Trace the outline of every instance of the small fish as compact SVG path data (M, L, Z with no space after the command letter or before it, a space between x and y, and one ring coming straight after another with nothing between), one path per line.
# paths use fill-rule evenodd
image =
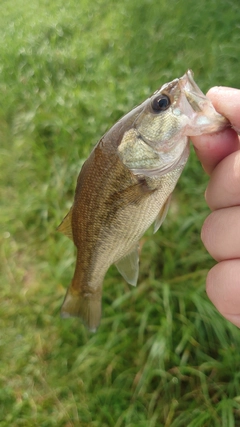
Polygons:
M180 78L165 84L150 97L119 120L99 141L84 164L78 177L73 206L57 229L72 239L77 248L77 255L75 272L61 309L62 317L78 316L90 331L96 331L101 319L101 309L102 289L104 277L109 267L114 264L128 283L136 287L139 268L139 240L152 223L154 223L154 233L158 230L165 218L168 210L172 193L189 156L189 137L218 131L229 125L227 120L219 114L194 81L192 72L189 70Z

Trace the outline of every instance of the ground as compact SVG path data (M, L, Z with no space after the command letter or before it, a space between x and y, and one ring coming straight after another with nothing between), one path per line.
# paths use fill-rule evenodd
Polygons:
M83 427L199 427L240 426L240 331L219 315L205 294L205 280L207 272L214 262L203 247L200 238L201 226L209 211L204 200L204 191L208 180L193 151L175 192L169 214L161 229L154 236L151 228L143 238L139 282L136 288L128 286L113 266L107 274L104 283L102 324L95 335L88 333L77 319L62 320L59 315L60 307L73 273L75 254L73 243L55 230L71 206L77 176L83 162L96 142L114 122L164 83L184 74L187 68L193 69L196 81L204 92L213 85L239 86L240 35L239 30L239 3L235 0L203 0L197 3L187 0L120 0L102 0L36 1L10 0L0 5L0 95L0 211L1 275L0 306L1 325L0 406L0 426Z

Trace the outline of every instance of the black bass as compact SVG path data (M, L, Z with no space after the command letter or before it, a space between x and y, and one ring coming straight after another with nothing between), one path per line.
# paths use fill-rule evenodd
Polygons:
M119 271L128 283L135 286L138 278L139 264L139 240L150 225L154 222L154 233L159 229L167 213L172 193L189 156L189 137L218 131L229 125L227 120L216 111L211 103L194 82L192 72L188 71L184 76L165 84L150 97L119 120L100 140L84 164L78 177L73 206L58 228L62 232L72 239L77 248L77 255L75 272L61 309L62 317L79 316L90 331L95 331L100 324L102 291L104 276L111 264L115 264Z

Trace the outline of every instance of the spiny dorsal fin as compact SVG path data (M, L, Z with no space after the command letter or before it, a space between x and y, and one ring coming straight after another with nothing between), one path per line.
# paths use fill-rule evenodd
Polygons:
M160 227L165 219L170 205L171 199L172 194L170 194L170 195L167 199L163 206L161 208L156 218L154 225L154 233L158 232L157 231Z
M115 264L118 270L125 280L130 284L134 286L136 286L138 278L139 268L139 256L138 245L133 248L133 250L117 262Z
M73 240L72 227L72 208L71 208L67 215L64 218L60 225L58 226L57 230L65 235L70 239Z

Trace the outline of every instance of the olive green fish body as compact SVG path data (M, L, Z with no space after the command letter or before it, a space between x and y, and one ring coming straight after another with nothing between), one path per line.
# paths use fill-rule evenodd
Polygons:
M73 205L69 213L58 229L72 238L77 248L77 256L74 277L65 298L61 312L63 317L78 316L90 330L95 331L101 320L101 302L103 281L107 270L114 262L126 281L135 286L138 276L138 241L154 221L156 231L166 216L171 195L187 160L189 152L189 135L216 130L226 125L226 121L209 107L209 103L193 81L190 71L185 76L164 86L152 96L121 119L104 135L85 162L79 175ZM202 104L199 108L199 97ZM204 109L208 112L205 118Z
M101 297L102 283L107 270L112 264L117 262L130 252L138 254L138 241L149 227L156 219L162 207L172 192L181 173L183 166L159 178L135 176L121 161L118 155L108 154L107 150L103 150L100 143L95 149L83 167L78 179L74 202L71 212L71 220L73 240L77 248L77 258L75 271L71 286L64 303L61 314L66 317L70 308L71 315L80 316L90 330L94 330L100 322L101 312ZM138 270L138 256L134 268ZM133 280L132 285L137 280Z

